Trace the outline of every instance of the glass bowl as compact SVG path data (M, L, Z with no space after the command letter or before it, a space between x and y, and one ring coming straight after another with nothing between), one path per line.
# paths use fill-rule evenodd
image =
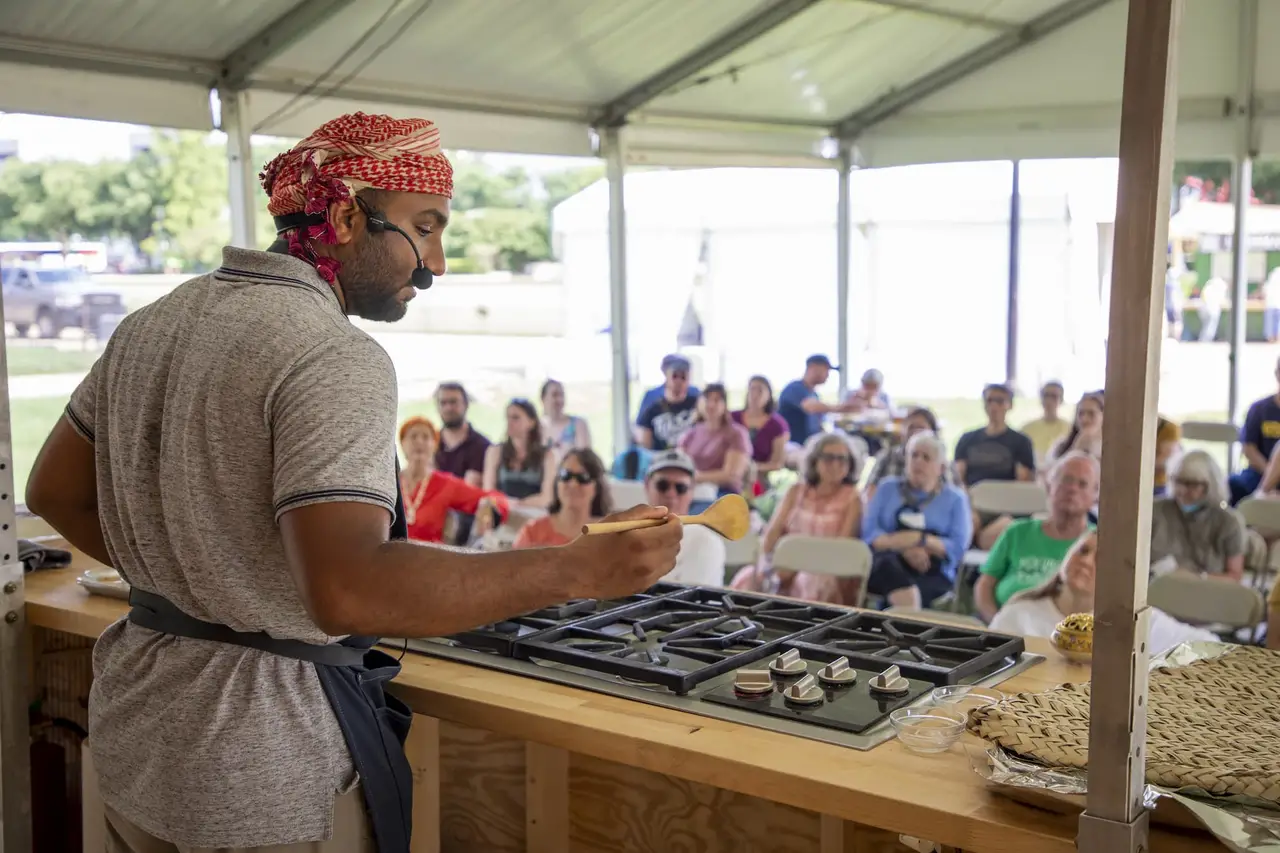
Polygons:
M932 754L944 752L959 740L965 729L966 716L959 711L948 707L933 706L923 707L900 708L890 713L890 720L898 738L907 749L919 753Z
M933 689L931 696L934 706L950 707L965 713L977 708L997 703L1003 700L1006 696L1001 692L991 688L969 685L951 685Z

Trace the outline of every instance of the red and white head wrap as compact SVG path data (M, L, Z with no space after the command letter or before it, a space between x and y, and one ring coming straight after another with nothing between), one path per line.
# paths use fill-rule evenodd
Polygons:
M337 240L328 217L329 204L351 198L357 192L366 188L452 197L452 166L440 148L438 127L426 119L402 119L356 112L327 122L289 151L268 162L259 177L269 198L268 211L275 217L301 213L325 217L323 222L303 225L289 232L289 253L314 265L324 279L335 282L339 264L331 258L318 258L311 245L312 239L333 245Z

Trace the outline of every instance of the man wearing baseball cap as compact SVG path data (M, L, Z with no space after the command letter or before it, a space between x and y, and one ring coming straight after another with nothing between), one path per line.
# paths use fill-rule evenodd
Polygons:
M664 580L694 585L724 586L726 551L723 540L715 533L704 527L691 525L683 527L681 545L674 569L665 576ZM680 449L668 449L656 453L645 477L646 503L667 507L672 514L683 515L688 513L693 497L695 466L691 458Z
M642 447L659 450L675 447L681 436L691 428L696 420L698 394L689 385L691 366L687 358L677 353L663 358L662 367L665 379L659 396L642 409L636 425L636 442Z
M840 367L832 364L827 355L815 354L806 359L806 368L803 377L788 384L779 395L778 412L788 424L792 442L802 447L811 436L822 431L822 417L830 413L846 413L854 410L854 405L847 403L832 405L820 400L816 389L826 383L832 370L840 371Z

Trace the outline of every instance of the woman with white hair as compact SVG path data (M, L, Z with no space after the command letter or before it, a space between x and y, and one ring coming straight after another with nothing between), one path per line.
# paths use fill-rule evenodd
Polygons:
M1245 529L1242 519L1227 506L1223 472L1208 453L1196 449L1174 460L1170 467L1171 497L1157 499L1153 504L1151 556L1153 563L1168 559L1173 560L1178 569L1217 576L1238 581L1243 577L1246 545Z
M861 526L863 506L856 485L863 458L854 442L837 433L824 433L809 439L801 469L801 481L790 489L772 517L763 537L759 564L741 569L730 584L735 589L774 593L810 601L853 604L855 590L847 590L835 577L799 572L773 570L771 563L772 555L780 539L786 535L856 538Z
M900 477L888 477L880 483L864 515L861 535L875 553L867 588L869 593L885 598L891 606L919 608L951 591L957 567L972 536L972 523L967 495L944 480L945 447L933 432L915 434L906 445L906 473Z

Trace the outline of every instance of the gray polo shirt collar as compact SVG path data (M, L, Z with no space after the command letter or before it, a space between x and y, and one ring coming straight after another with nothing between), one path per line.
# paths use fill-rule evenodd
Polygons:
M214 272L215 277L254 281L262 283L304 287L314 290L328 298L334 307L341 311L341 304L332 286L322 278L311 264L289 255L228 246L223 249L222 265Z

